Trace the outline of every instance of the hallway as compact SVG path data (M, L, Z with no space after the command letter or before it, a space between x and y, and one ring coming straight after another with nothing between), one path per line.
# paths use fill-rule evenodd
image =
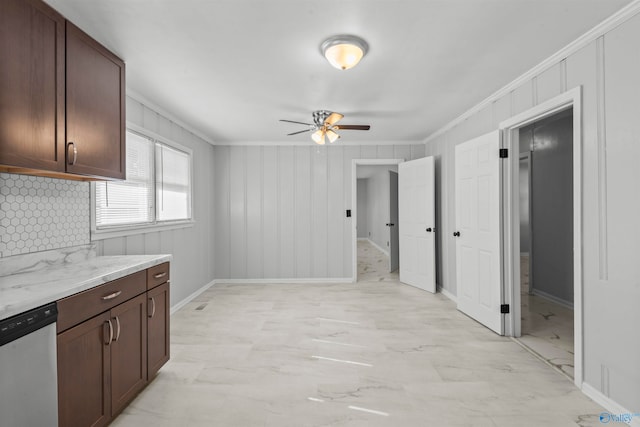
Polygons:
M436 426L599 426L598 414L604 410L588 398L567 379L536 358L511 339L500 337L456 310L455 304L441 294L431 294L372 273L373 280L341 284L220 284L212 287L172 316L172 358L155 379L112 425L119 427L147 425L160 426Z

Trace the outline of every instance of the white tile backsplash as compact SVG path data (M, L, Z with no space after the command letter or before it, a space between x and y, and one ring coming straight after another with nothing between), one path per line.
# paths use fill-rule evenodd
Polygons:
M0 173L0 257L3 257L86 244L90 242L90 206L89 183L42 177Z

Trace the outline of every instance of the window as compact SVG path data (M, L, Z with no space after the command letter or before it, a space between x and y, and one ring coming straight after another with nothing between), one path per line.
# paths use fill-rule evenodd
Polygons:
M190 224L192 219L191 210L192 197L191 192L191 151L183 147L147 135L148 132L138 132L127 129L127 180L119 182L95 182L93 195L95 200L92 230L94 237L101 234L110 234L103 237L110 237L115 233L121 235L147 231L147 229L182 224Z

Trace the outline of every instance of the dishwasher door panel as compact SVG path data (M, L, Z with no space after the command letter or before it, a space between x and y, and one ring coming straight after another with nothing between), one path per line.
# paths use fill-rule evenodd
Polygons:
M23 427L58 426L56 337L56 324L53 323L0 347L0 409L2 425Z

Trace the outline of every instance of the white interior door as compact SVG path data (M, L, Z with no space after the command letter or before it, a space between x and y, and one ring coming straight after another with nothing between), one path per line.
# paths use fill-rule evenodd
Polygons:
M500 182L499 131L495 131L456 146L455 153L455 174L456 230L453 235L456 240L456 261L457 301L458 309L498 333L503 334L503 316L499 310L502 302L500 243L500 209L499 188Z
M416 160L400 163L398 169L399 233L400 281L407 284L435 293L436 289L435 276L435 206L434 157L426 157Z
M398 212L398 173L393 171L389 171L389 181L390 185L389 188L389 221L388 225L389 231L389 272L393 272L399 269L399 255Z

